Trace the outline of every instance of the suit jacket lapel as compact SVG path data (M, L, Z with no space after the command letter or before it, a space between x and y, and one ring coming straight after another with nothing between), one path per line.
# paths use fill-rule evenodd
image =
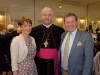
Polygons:
M71 55L73 51L74 51L80 38L81 37L80 30L77 30L77 32L74 39L72 46L70 53L70 55Z

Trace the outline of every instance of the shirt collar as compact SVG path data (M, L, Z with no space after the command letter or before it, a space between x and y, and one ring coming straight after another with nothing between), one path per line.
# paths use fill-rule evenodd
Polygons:
M73 32L70 33L73 34L75 35L77 31L77 27Z
M48 25L44 25L44 23L43 26L46 26L44 27L48 28L53 24Z

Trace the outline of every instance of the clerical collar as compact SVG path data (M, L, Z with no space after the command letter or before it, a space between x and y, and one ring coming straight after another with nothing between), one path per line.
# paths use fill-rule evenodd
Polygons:
M44 23L43 26L46 26L44 27L48 28L53 24L48 25L44 25Z

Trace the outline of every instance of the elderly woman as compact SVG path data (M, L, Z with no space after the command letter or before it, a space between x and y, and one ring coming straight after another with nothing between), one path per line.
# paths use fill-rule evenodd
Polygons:
M10 50L10 46L12 39L16 36L14 32L13 34L14 30L14 26L12 24L8 24L10 25L7 25L7 30L5 35L4 36L4 37L8 44L9 50L8 52L9 56L8 60L11 66L11 61ZM10 68L11 68L11 67L10 66Z
M8 42L9 48L13 37L17 36L14 34L14 26L11 24L10 23L7 27L7 31L5 35L4 36L6 40Z

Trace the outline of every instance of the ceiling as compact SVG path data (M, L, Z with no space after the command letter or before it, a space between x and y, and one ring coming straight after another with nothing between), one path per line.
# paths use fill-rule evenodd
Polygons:
M64 3L72 4L79 5L93 5L100 6L100 0L60 0Z

